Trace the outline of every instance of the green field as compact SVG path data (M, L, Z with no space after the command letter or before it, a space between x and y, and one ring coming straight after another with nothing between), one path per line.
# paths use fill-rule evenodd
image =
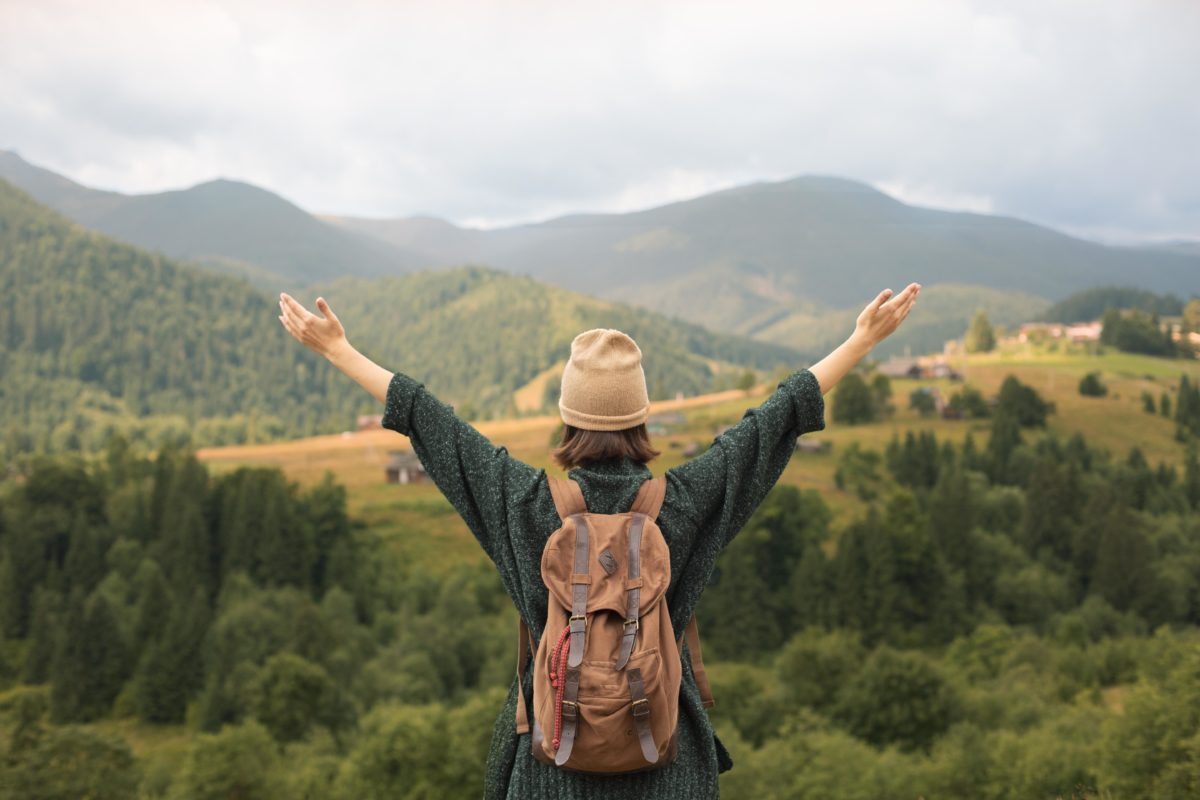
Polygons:
M1175 421L1143 412L1141 392L1150 391L1157 398L1166 391L1174 399L1181 374L1200 381L1200 361L1188 362L1111 351L1096 355L1079 348L1069 352L1049 352L1028 346L1016 346L993 353L971 355L965 365L966 382L990 397L1008 374L1015 375L1057 406L1044 431L1024 432L1029 441L1052 434L1064 439L1079 432L1091 443L1123 458L1133 446L1139 447L1151 465L1180 463L1183 452L1175 438ZM329 462L340 480L349 484L352 512L383 534L407 558L439 572L462 559L484 558L465 526L432 484L388 485L380 478L373 482L356 470L348 482L335 462ZM960 443L970 431L980 447L986 443L991 421L924 418L907 407L909 392L920 386L932 386L949 395L960 383L947 380L893 379L892 383L894 414L887 421L851 426L833 424L829 410L833 395L826 395L826 429L807 436L832 443L830 454L797 454L781 478L781 484L820 491L841 523L863 510L864 504L850 492L839 490L833 482L840 452L853 443L867 449L883 450L894 435L903 437L906 431L931 431L941 440ZM686 422L653 439L663 455L650 465L656 475L684 461L682 450L689 442L708 444L721 426L737 423L746 409L762 402L769 394L764 386L743 396L681 410ZM480 423L479 427L497 443L507 445L514 456L536 466L554 469L547 458L554 419L521 421L528 424ZM1079 379L1096 370L1110 391L1104 398L1086 397L1078 393ZM313 479L312 471L302 467L298 456L276 461L283 470ZM403 437L386 431L398 448L405 446Z

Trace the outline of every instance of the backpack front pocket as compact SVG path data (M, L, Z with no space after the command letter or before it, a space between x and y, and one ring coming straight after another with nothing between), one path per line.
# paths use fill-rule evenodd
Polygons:
M660 758L664 754L678 720L670 717L662 685L661 657L658 648L651 648L635 654L624 669L616 670L611 662L584 662L578 700L578 722L575 745L567 766L577 770L616 772L641 770L653 765L644 755L635 712L645 714L654 742L654 749ZM644 696L640 708L636 709L629 682L630 674L640 676Z

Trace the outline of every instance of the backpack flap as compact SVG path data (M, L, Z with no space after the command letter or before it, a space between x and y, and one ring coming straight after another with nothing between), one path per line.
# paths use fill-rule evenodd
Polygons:
M572 517L547 541L542 554L541 567L543 578L553 601L568 609L574 609L577 591L585 596L584 614L591 615L603 610L619 616L617 623L633 620L664 596L670 579L669 552L660 537L644 537L647 519L644 515L627 513L616 515L599 515L583 514Z

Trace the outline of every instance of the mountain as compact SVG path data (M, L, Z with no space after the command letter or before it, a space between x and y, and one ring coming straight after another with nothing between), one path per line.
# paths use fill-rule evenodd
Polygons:
M391 220L331 219L344 227L428 252L440 265L470 260L528 274L579 291L638 304L718 329L794 345L782 332L803 327L807 319L833 314L837 320L864 304L881 288L919 280L929 289L948 284L979 290L958 289L954 299L966 302L938 324L964 328L975 306L1037 304L1029 313L1084 287L1134 281L1148 290L1185 292L1200 282L1200 254L1144 248L1106 247L1013 218L913 208L861 183L831 177L802 177L781 182L752 184L638 212L619 214L581 214L497 230L466 230L429 218Z
M380 411L377 402L351 384L327 362L296 343L279 324L276 295L267 295L242 278L213 274L81 228L0 179L0 375L0 415L5 451L95 449L113 429L150 444L191 439L198 444L236 443L335 432L352 427L357 414ZM786 348L724 335L619 304L591 299L529 279L477 267L389 278L343 279L303 291L308 305L323 292L345 324L355 344L388 368L405 370L470 416L513 412L513 394L566 358L573 335L589 327L619 327L633 334L645 349L648 380L655 399L708 390L750 368L802 367L803 356Z
M976 309L983 309L996 324L1013 325L1033 318L1053 302L1090 286L1123 285L1187 295L1200 281L1200 252L1188 243L1161 247L1108 247L1012 218L910 207L862 183L812 175L779 182L752 184L633 213L569 215L538 223L491 230L466 229L433 217L381 220L312 216L266 190L231 181L215 181L177 192L131 196L89 189L0 151L0 171L81 224L175 256L197 260L213 270L242 276L271 291L342 277L392 275L410 268L445 268L466 264L487 265L590 295L639 306L715 330L809 351L828 349L846 336L857 312L881 288L919 279L925 286L918 316L879 348L879 354L935 348L964 331Z
M129 243L179 259L195 261L216 270L246 276L257 285L271 289L345 275L376 276L399 274L424 265L424 256L324 222L269 191L241 182L219 179L181 190L139 195L129 195L92 189L26 162L14 152L0 150L0 177L80 224Z

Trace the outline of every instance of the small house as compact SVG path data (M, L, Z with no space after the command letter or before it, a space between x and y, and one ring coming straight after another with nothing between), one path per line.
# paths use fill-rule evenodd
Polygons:
M662 412L648 416L646 422L647 432L652 435L664 435L669 432L671 428L681 426L686 423L686 418L682 413L676 412Z
M406 450L402 451L392 451L392 456L386 466L386 478L388 483L410 484L422 481L425 477L425 470L418 457L413 451Z
M1102 323L1097 321L1080 324L1070 326L1067 330L1067 336L1072 343L1095 342L1099 341L1102 331Z
M795 450L801 453L820 454L829 453L832 448L832 443L827 440L800 437L797 441Z
M878 366L878 372L890 378L920 378L923 372L917 358L908 358L894 357Z

